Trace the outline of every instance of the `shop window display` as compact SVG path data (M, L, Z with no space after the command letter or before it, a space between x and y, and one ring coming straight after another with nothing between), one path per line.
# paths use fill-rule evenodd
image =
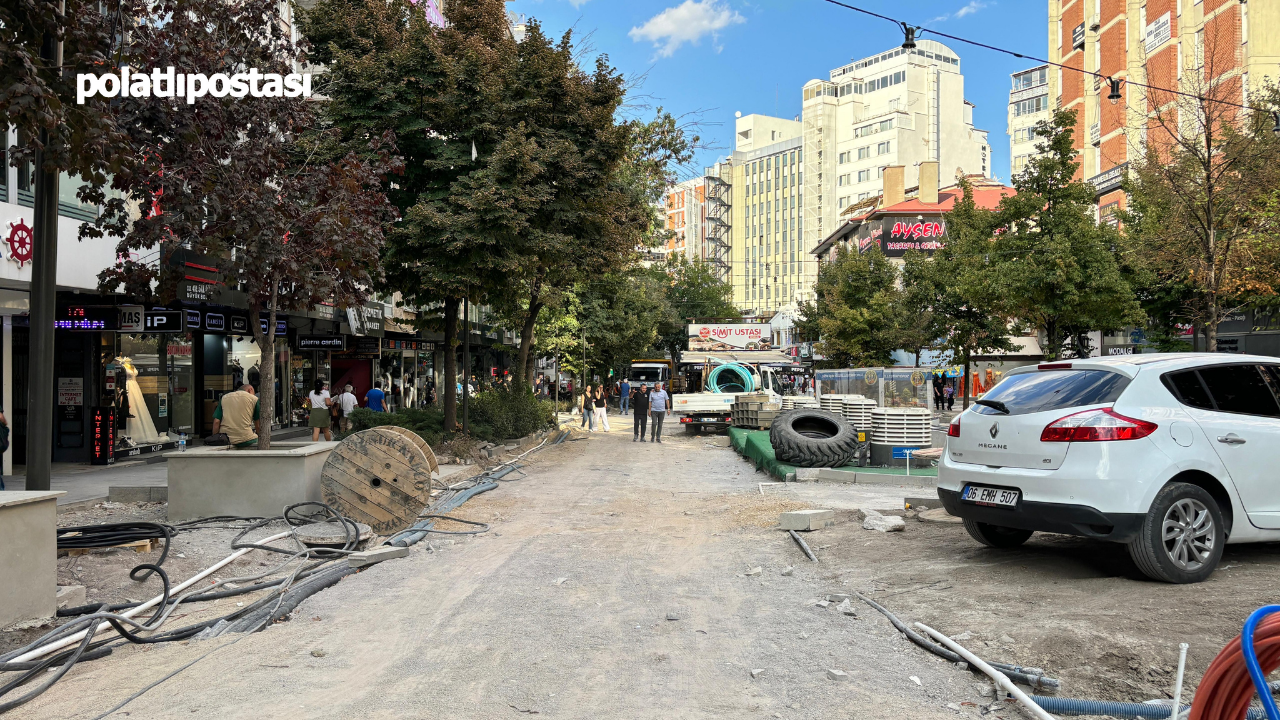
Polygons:
M175 436L171 434L171 405L172 391L170 379L172 362L168 346L169 336L122 334L117 336L104 336L106 390L112 405L116 408L117 450L170 441Z

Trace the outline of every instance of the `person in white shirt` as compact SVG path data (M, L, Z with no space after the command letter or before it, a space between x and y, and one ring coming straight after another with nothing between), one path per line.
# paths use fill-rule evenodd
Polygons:
M344 391L337 399L341 409L340 427L340 431L344 433L349 432L351 423L350 418L350 414L358 405L358 401L356 397L353 393L353 386L349 384L344 386Z
M334 402L330 395L326 382L321 379L316 379L313 391L308 396L310 407L309 425L313 430L312 442L318 441L322 429L326 441L332 441L330 408Z

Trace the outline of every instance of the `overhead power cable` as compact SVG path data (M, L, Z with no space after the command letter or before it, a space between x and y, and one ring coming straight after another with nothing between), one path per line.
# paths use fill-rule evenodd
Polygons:
M914 38L925 32L969 45L1079 73L1107 81L1112 84L1114 96L1118 96L1119 82L1155 91L1168 93L1204 102L1212 102L1243 109L1264 112L1270 112L1277 122L1276 129L1280 133L1280 113L1223 99L1205 97L1183 91L1170 89L1125 79L1119 81L1101 73L1073 67L1016 51L919 26L911 26L900 20L837 0L823 0L824 2L890 22L898 26L906 33L909 42L914 46Z

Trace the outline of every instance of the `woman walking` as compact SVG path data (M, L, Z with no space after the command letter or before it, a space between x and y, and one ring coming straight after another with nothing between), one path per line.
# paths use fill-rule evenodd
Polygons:
M308 396L310 406L309 425L313 429L312 442L318 441L322 429L326 441L332 441L330 410L333 401L327 388L327 383L322 379L316 378L314 385L314 389Z
M599 386L596 390L595 398L594 419L602 428L604 432L610 432L607 416L607 410L608 394L603 386Z
M592 385L587 385L579 399L579 406L582 417L581 427L587 428L592 433L595 429L595 424L593 418L593 412L594 404L592 396Z

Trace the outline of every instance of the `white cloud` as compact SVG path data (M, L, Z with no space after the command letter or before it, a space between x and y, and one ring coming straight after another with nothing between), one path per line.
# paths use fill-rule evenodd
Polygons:
M629 35L635 41L647 40L654 43L660 57L670 57L684 43L696 43L703 37L709 34L715 39L719 31L731 25L743 23L745 19L725 3L714 0L686 0L680 5L665 9L642 25L631 29Z
M583 5L590 0L569 0L570 4L575 8L579 8Z
M941 15L933 19L931 23L943 22L950 19L957 19L965 17L986 8L996 3L990 2L985 2L981 0L972 0L953 13Z

